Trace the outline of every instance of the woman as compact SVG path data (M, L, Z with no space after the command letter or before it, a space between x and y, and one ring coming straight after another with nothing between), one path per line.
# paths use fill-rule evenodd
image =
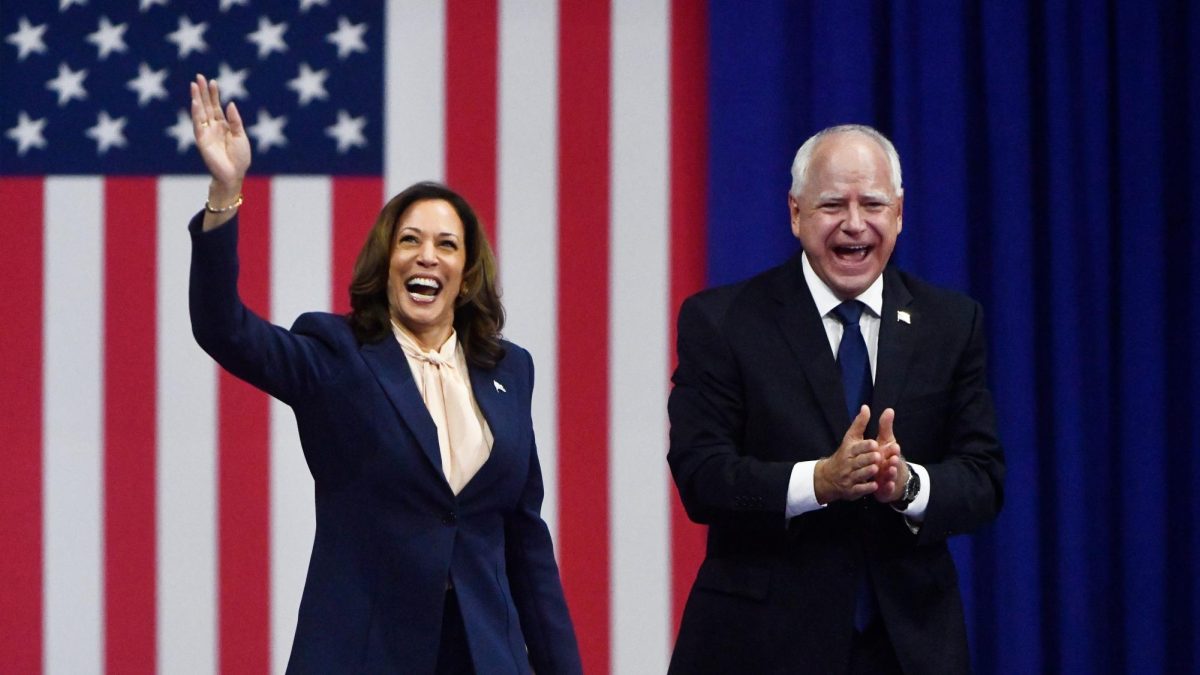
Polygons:
M236 105L221 108L217 83L198 76L191 86L191 113L197 146L212 177L206 207L190 224L193 247L190 300L193 331L199 344L227 370L293 407L307 462L315 480L317 530L288 668L289 672L577 673L582 670L547 527L539 515L543 490L530 417L533 366L528 352L499 338L504 316L494 284L494 260L475 215L463 199L443 186L423 182L404 191L385 205L358 258L351 287L352 311L348 318L319 312L302 315L288 332L248 312L237 296L237 209L252 152Z

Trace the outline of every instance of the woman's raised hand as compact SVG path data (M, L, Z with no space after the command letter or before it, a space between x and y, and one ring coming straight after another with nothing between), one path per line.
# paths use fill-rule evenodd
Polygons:
M251 162L251 146L242 120L234 102L230 102L224 112L220 103L218 83L198 74L190 85L192 122L197 147L213 180L209 193L209 203L216 208L233 203L240 195L244 178Z

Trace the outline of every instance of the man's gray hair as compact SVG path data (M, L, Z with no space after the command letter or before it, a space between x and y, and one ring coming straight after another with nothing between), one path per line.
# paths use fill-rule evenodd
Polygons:
M827 136L844 133L860 133L872 139L884 150L889 163L893 189L897 197L903 195L901 167L899 156L892 142L877 130L867 125L855 124L844 124L823 129L806 140L796 153L791 169L792 183L789 194L794 197L799 197L805 185L813 153L819 142Z

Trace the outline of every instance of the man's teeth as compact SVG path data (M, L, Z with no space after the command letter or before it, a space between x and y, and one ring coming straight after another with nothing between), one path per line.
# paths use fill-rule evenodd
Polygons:
M869 245L851 245L849 246L842 246L836 247L835 251L839 256L861 258L868 254L870 249Z

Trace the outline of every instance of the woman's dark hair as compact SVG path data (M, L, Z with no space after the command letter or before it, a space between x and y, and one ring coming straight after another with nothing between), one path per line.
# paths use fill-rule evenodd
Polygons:
M383 207L357 258L349 290L351 306L349 322L359 343L374 343L392 335L387 289L391 254L400 217L412 204L427 200L443 200L452 206L463 224L466 243L466 262L463 274L461 295L456 299L453 324L469 364L485 368L493 368L505 354L500 339L505 317L496 284L496 266L495 259L476 215L464 198L446 186L431 182L421 182L411 186L395 196Z

